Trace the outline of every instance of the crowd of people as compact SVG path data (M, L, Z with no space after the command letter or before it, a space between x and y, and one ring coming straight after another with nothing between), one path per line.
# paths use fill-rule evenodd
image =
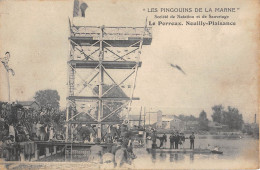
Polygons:
M194 146L195 136L193 131L192 133L189 137L185 137L184 133L179 133L177 130L176 132L172 132L170 136L169 137L170 149L183 149L184 147L185 139L189 139L190 141L190 149L194 149ZM154 128L151 136L152 144L152 148L161 148L166 148L167 139L167 135L165 133L161 136L158 136L155 131ZM159 147L157 145L156 140L158 139L160 140L160 144Z
M107 148L107 152L103 155L102 153L98 153L103 149L100 145L95 145L90 148L91 155L90 156L88 161L94 162L95 158L97 162L101 162L102 159L104 164L105 163L113 162L118 165L116 166L121 166L123 162L124 163L131 164L131 161L136 158L136 157L133 151L133 144L136 140L133 136L131 132L128 127L128 125L123 123L124 124L118 125L114 125L108 126L106 130L107 130L103 138L99 139L90 130L85 130L86 135L82 135L86 138L85 139L87 142L94 141L94 143L104 142L108 144L110 143ZM80 125L76 128L83 129ZM87 128L84 125L83 128ZM101 159L102 155L104 157ZM95 127L94 130L95 132ZM83 130L78 130L81 131Z
M3 142L9 141L14 142L34 141L39 140L43 141L54 140L64 140L64 133L62 113L61 115L58 110L50 109L42 109L38 110L32 109L27 109L20 105L13 103L12 104L6 103L0 103L0 132L1 130L0 139Z
M65 114L53 109L49 109L43 108L38 110L32 109L27 109L20 105L13 103L12 104L8 103L0 102L0 141L4 142L5 141L19 142L30 141L58 141L65 140L65 134L66 130L65 123ZM100 139L97 138L97 127L93 125L93 126L81 124L71 124L71 130L69 133L69 140L71 141L87 143L97 143L99 142L114 143L122 137L129 137L129 132L127 124L117 125L110 125L104 129L105 135Z
M65 134L66 130L65 121L65 116L60 112L50 109L43 109L37 110L31 109L27 109L20 105L13 103L0 103L0 150L4 151L4 148L12 147L14 148L19 142L32 141L65 141ZM115 148L111 148L111 153L115 154L116 150L121 149L124 151L125 159L127 160L133 157L133 144L131 144L135 141L131 139L131 133L128 128L128 124L114 125L110 125L107 127L103 127L105 132L101 139L97 138L97 127L88 125L80 124L72 124L71 129L69 133L69 140L74 142L91 143L100 143L104 142L117 144Z
M185 138L184 133L175 132L177 133L172 133L170 137L169 136L170 142L170 148L173 149L179 149L179 145L181 149L182 147L183 149L184 141L185 143Z

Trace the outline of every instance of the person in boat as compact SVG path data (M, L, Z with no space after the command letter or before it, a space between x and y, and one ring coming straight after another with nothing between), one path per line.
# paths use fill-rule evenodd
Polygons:
M214 151L219 151L219 147L217 146L215 146L213 150Z
M189 138L190 138L190 149L194 149L194 144L195 136L193 131L192 133Z
M178 131L175 136L175 149L178 149L179 142L180 138L179 133Z
M174 149L175 148L174 145L175 136L174 131L169 138L170 140L170 149Z

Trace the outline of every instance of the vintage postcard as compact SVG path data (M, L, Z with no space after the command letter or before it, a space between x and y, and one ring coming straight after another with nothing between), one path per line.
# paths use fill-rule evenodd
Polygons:
M0 0L0 169L153 169L259 169L259 79L260 27L259 18L260 0L110 0L22 0Z

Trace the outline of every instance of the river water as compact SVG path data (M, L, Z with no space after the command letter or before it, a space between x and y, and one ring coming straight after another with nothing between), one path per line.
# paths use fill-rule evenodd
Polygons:
M137 168L148 167L146 168L172 169L170 168L191 169L224 169L229 168L227 169L255 168L258 166L258 162L259 150L258 140L250 137L245 137L241 139L237 138L235 139L219 138L211 136L196 136L195 144L195 148L199 148L206 149L209 143L211 148L218 146L223 153L222 155L214 154L207 154L179 153L175 154L165 153L154 153L148 154L140 150L136 150L137 157L140 158L135 160L136 166ZM186 140L184 144L184 148L189 148L189 140ZM166 147L169 148L169 142L167 141Z
M208 144L212 147L216 146L220 147L220 150L224 152L222 155L214 154L202 154L180 153L173 154L167 153L148 153L145 148L135 148L134 152L138 158L133 161L132 165L124 165L123 168L151 169L228 169L256 169L258 166L258 161L259 149L258 140L250 137L246 137L233 139L221 138L207 135L209 136L196 136L195 144L195 148L207 148ZM76 169L112 168L112 165L104 164L95 164L87 162L87 158L80 156L75 157L71 160L65 159L63 155L59 155L37 162L32 163L34 164L21 165L12 169L71 169L72 167ZM184 148L189 148L189 139L184 144ZM166 147L169 147L169 141L167 141Z

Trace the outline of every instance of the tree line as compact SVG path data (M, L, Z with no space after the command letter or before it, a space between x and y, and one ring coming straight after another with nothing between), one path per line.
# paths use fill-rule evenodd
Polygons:
M225 109L222 104L218 105L214 105L211 109L212 109L212 115L211 115L213 122L216 122L223 125L227 125L228 126L230 130L241 130L244 122L243 120L243 116L242 115L237 108L229 106ZM203 110L202 110L199 115L198 117L192 116L194 115L186 116L182 114L178 116L179 119L183 121L197 121L199 125L199 129L201 130L205 130L205 131L209 130L209 125L208 127L209 121L209 120L207 117L207 113Z

